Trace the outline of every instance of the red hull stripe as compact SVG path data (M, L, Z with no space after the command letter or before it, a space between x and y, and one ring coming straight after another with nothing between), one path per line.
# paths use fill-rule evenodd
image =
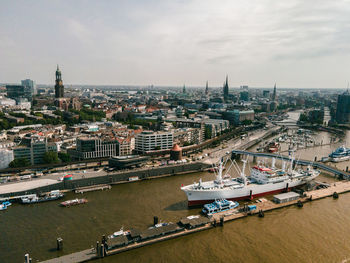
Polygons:
M210 203L216 201L214 200L188 200L188 206L197 206ZM258 194L254 194L253 192L252 198L260 197L263 196L271 194L279 193L286 190L285 189L285 188L281 189L280 189L272 191L262 193ZM247 196L235 198L229 198L226 200L235 200L233 201L245 200L250 199L250 195ZM292 189L293 188L288 188L288 191Z

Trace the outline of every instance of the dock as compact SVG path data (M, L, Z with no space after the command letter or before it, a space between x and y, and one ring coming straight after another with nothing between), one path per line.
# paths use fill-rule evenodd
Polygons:
M41 262L44 263L75 263L84 262L96 259L98 258L96 254L96 253L95 249L89 249L67 255L52 259Z
M295 200L283 203L275 203L269 200L265 200L258 203L253 203L256 205L256 209L252 211L248 211L236 210L220 212L215 214L209 218L198 215L193 219L184 218L179 221L174 231L170 232L162 232L162 230L155 232L161 232L153 236L145 236L144 233L148 233L149 229L135 235L136 239L131 235L130 241L126 242L125 238L115 247L108 247L108 240L105 244L102 238L101 244L97 243L97 248L89 249L61 257L43 261L43 263L84 262L120 253L159 242L191 234L210 229L215 227L222 226L227 222L246 217L255 215L264 216L264 212L270 211L290 206L295 206L309 202L332 196L337 199L339 194L350 192L350 181L340 181L331 184L326 188L304 192L302 196Z
M75 193L80 193L82 194L86 192L96 191L100 190L103 191L101 190L111 189L111 185L105 184L101 185L97 185L84 187L77 188L75 189Z

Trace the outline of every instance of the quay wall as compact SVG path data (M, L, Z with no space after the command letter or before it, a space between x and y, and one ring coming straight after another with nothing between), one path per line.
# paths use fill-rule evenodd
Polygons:
M115 184L125 182L129 182L129 177L138 176L139 180L150 179L157 178L155 177L171 176L183 174L203 171L211 166L200 162L185 164L177 165L172 165L154 168L145 169L129 171L115 173L111 173L104 176L100 176L85 178L69 180L70 181L57 182L57 183L25 191L2 194L0 194L0 197L9 197L29 194L40 193L48 192L52 190L73 190L80 187L92 186L102 184Z

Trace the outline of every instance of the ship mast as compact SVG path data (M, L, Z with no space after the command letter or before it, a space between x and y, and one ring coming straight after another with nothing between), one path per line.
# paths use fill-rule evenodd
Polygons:
M271 167L273 169L275 169L275 165L276 159L274 158L272 158L272 162Z
M290 164L289 171L288 171L291 175L293 171L294 157L294 152L292 149L290 152L289 150L290 158Z
M247 160L242 160L243 164L243 165L240 175L243 180L245 186L246 184L247 186L247 179L245 175L245 171Z
M223 158L221 158L219 163L219 167L217 176L216 181L221 184L222 183L222 179L223 165Z

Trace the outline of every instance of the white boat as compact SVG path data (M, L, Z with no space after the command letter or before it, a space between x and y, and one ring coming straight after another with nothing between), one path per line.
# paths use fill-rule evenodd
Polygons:
M227 174L223 176L223 167L225 166L223 160L220 161L216 179L217 180L204 182L200 179L198 183L193 183L193 184L181 187L181 188L186 194L189 206L194 206L208 203L219 199L236 200L252 199L252 198L289 190L297 186L304 184L318 176L320 172L311 168L310 166L305 170L300 169L296 170L293 169L294 157L291 157L290 164L288 171L286 171L284 162L282 170L276 169L274 165L275 160L273 158L271 169L263 165L257 165L252 168L250 173L250 177L245 177L246 160L243 161L243 167L240 173L240 177L234 178ZM239 169L236 163L233 161L226 173L228 173L233 165L236 165L236 169Z
M120 236L124 235L125 236L130 234L130 230L124 231L123 228L122 226L120 230L115 232L111 235L108 236L110 239Z
M8 209L7 208L7 206L3 204L0 204L0 211Z
M345 161L350 159L350 148L346 148L344 145L338 148L329 155L330 160L333 162L338 162Z
M239 206L239 203L237 202L231 201L224 199L220 199L222 200L215 200L213 203L205 204L203 209L202 210L203 213L207 215L211 215L217 213L233 209Z
M61 198L65 195L58 190L54 190L42 197L38 197L36 194L28 195L26 196L21 198L21 203L24 204L28 204L44 202L49 201L56 200Z

